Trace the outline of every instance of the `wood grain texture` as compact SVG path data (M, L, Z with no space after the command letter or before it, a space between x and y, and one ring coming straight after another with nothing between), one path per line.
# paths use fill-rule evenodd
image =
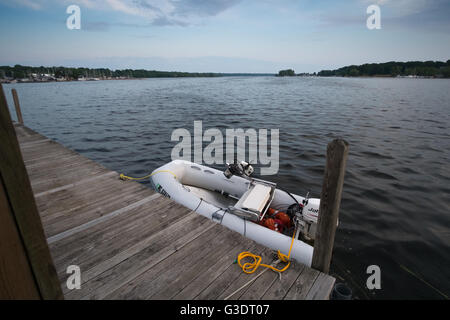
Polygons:
M16 89L12 89L12 94L15 106L16 113L18 121L20 124L24 124L23 119L21 111L20 104L18 96Z
M0 168L1 178L5 195L8 200L10 211L13 215L26 257L35 281L40 298L47 299L61 299L63 296L49 249L47 243L29 179L23 160L16 134L14 126L12 123L2 86L0 85Z
M327 155L320 204L316 235L315 239L312 263L313 268L325 273L329 272L334 242L335 234L339 216L339 211L344 180L345 170L349 147L347 142L341 139L335 139L327 145Z
M7 299L39 299L40 295L31 270L19 232L15 223L13 213L9 205L2 181L0 176L0 300Z

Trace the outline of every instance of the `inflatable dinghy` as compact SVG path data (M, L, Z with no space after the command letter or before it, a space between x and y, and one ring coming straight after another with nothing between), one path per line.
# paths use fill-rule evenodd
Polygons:
M313 240L316 228L320 199L310 198L291 194L279 188L271 182L239 175L229 170L224 172L205 166L182 160L175 160L151 172L150 180L155 190L201 215L245 236L264 246L287 254L290 248L294 226L303 239ZM314 248L307 243L298 239L296 234L292 248L290 258L310 267Z

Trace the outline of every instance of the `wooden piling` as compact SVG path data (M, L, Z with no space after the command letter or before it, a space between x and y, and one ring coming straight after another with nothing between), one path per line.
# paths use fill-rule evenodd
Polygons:
M3 89L0 83L0 210L0 299L62 299L63 297L60 285L47 243L42 224L17 138L15 129L11 119Z
M313 268L325 273L329 272L336 229L338 221L339 213L346 163L349 147L347 141L340 139L335 139L327 145L327 158L322 189L318 221L316 233L312 263Z
M19 100L18 95L16 89L12 88L14 89L11 90L15 106L15 108L17 116L18 122L23 125L24 124L22 115Z

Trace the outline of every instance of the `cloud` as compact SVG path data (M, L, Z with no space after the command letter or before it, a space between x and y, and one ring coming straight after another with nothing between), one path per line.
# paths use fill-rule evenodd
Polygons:
M187 0L183 1L171 1L176 4L175 9L175 14L184 15L190 15L213 16L218 14L238 4L241 0Z
M143 24L136 23L132 23L114 22L115 23L104 21L86 21L88 22L84 22L82 30L88 31L91 32L101 32L108 31L113 27L134 28L147 28L151 25L149 23Z
M19 6L26 7L30 9L36 10L40 10L42 8L46 1L44 0L11 0L0 0L0 3L5 4L11 6Z
M426 31L436 33L446 33L450 32L450 21L448 18L450 11L450 3L445 1L433 1L433 3L424 7L420 10L410 10L409 12L398 16L388 17L384 19L386 26L400 27L407 30Z
M424 30L424 29L438 31L447 32L450 25L450 20L448 20L448 15L450 11L450 2L447 0L357 0L350 6L345 9L339 9L333 12L327 11L318 14L317 19L321 28L352 27L356 27L365 28L368 15L364 9L370 5L375 4L380 5L382 29L391 30L399 28L407 29Z
M0 3L26 7L37 10L46 8L56 4L61 6L61 3L65 5L74 4L101 11L114 11L122 13L129 16L135 16L147 19L151 23L155 25L174 25L185 26L193 24L197 22L202 18L218 15L222 12L238 4L242 0L63 0L0 0Z
M152 21L152 25L159 26L175 25L176 26L189 26L191 23L187 21L182 19L178 19L166 16L160 16Z
M447 19L450 12L450 3L446 0L380 0L381 15L382 24L384 24L387 29L394 28L401 28L406 30L410 30L436 32L448 32L450 28L450 20Z
M226 10L238 4L242 0L106 0L115 10L130 14L139 15L150 19L154 25L173 25L186 26L192 24L200 18L208 17L217 15Z
M97 32L102 31L108 31L111 25L109 24L111 23L100 21L97 21L93 22L87 22L83 24L83 29L81 30Z
M425 11L429 10L433 8L441 5L446 0L361 0L365 5L376 4L380 6L382 10L385 9L389 11L391 17L401 17L419 13Z

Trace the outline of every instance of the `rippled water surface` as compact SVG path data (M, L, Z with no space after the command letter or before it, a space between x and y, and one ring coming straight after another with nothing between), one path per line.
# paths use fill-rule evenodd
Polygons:
M314 198L320 195L327 143L337 136L349 141L350 149L332 267L333 275L350 286L357 298L443 298L450 296L450 80L407 79L284 78L268 77L227 77L197 79L161 79L4 85L8 92L8 101L11 109L10 87L18 88L25 124L113 170L136 176L143 175L169 161L172 149L176 142L171 142L171 132L178 127L193 131L194 120L203 120L203 130L210 128L254 128L280 129L280 169L278 175L264 178L275 181L295 193L304 194L309 190ZM366 288L367 267L374 264L381 268L382 289L371 291Z

